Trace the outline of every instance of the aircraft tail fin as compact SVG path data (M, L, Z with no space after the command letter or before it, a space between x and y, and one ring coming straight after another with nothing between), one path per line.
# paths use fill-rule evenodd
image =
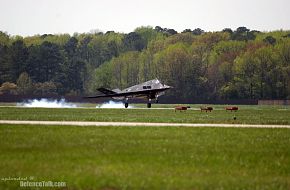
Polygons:
M104 94L108 95L117 94L116 92L105 88L97 88L99 89L96 89Z

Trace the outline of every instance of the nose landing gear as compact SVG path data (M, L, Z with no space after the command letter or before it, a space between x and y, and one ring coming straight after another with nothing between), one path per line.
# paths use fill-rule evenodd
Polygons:
M148 99L147 108L151 108L151 99Z
M160 96L158 95L156 95L155 103L159 103L158 97Z

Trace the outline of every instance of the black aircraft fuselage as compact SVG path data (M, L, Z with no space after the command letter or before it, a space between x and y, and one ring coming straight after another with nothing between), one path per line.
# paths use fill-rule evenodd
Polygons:
M143 83L126 88L127 89L121 90L117 89L111 90L104 88L98 88L97 90L103 93L103 95L92 96L90 97L84 97L87 98L105 98L103 97L112 98L118 100L125 100L125 108L127 108L129 104L128 101L130 99L139 98L146 99L148 100L147 107L150 108L151 106L151 100L155 99L157 103L158 101L158 97L164 94L164 91L173 88L167 85L162 84L158 79L154 79Z

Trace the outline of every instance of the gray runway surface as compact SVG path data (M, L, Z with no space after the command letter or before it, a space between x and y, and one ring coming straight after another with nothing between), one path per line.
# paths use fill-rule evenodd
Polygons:
M127 127L125 126L134 127L231 127L236 128L234 127L241 128L290 128L290 125L267 125L245 124L214 124L184 123L153 123L121 122L96 122L74 121L35 121L13 120L0 120L0 124L7 124L38 125L57 125L78 126L118 126Z

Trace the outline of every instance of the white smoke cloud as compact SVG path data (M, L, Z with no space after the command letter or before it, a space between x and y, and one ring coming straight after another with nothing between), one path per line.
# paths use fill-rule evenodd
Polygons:
M115 102L110 100L110 101L100 105L97 105L96 108L125 108L125 104L121 102ZM128 108L133 108L133 106L130 106L130 104Z
M43 98L39 100L35 99L26 101L28 102L21 103L17 103L17 106L28 107L34 107L51 108L76 108L77 106L75 104L69 103L66 102L65 99L57 100L51 100Z

